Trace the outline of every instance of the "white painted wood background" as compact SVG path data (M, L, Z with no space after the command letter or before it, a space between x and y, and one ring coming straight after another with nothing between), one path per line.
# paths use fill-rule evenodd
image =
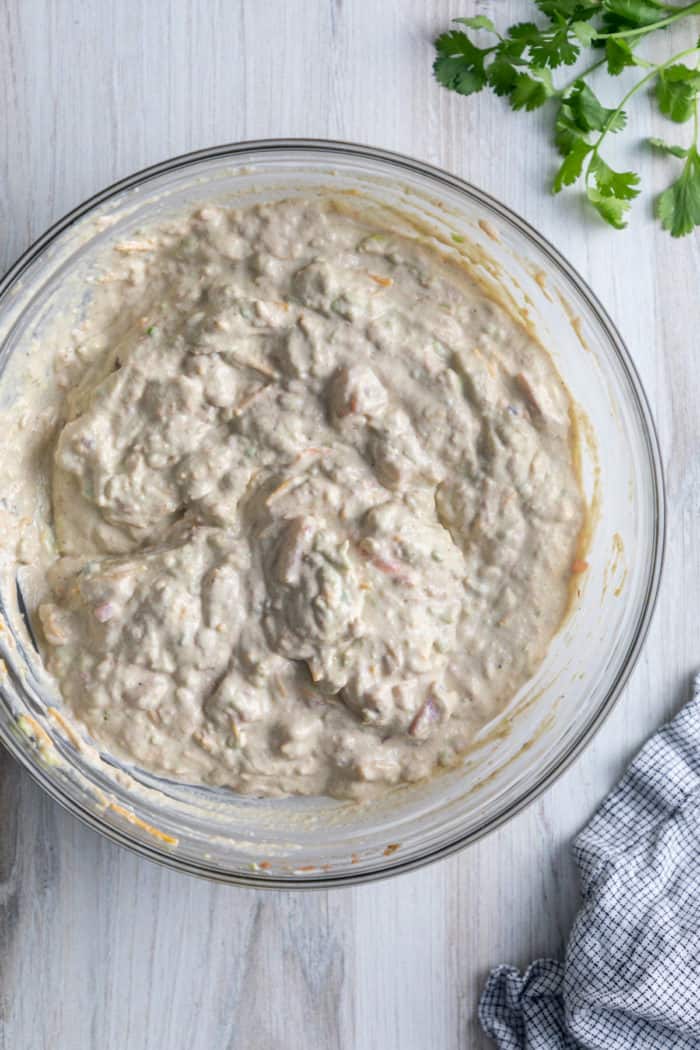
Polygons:
M645 381L659 426L667 473L670 516L667 563L657 615L640 662L613 715L572 769L525 813L464 853L410 875L353 890L307 893L262 892L211 885L150 865L85 829L45 797L7 756L0 756L0 1047L15 1050L287 1050L477 1050L488 1045L475 1020L476 999L488 968L504 960L522 966L542 954L560 955L579 898L568 846L647 734L680 705L700 656L700 462L697 457L700 390L700 237L674 242L655 228L647 202L637 205L632 228L619 235L602 227L578 203L551 198L542 184L554 164L543 116L512 115L491 95L468 101L439 89L431 80L431 39L453 16L483 11L507 23L529 14L525 0L123 0L3 0L0 4L0 269L4 269L50 222L103 186L147 164L195 148L246 138L303 135L356 140L410 153L460 174L500 198L542 230L583 272L618 323ZM646 185L659 187L672 162L646 156L636 139L667 130L648 99L638 99L627 159L642 168Z

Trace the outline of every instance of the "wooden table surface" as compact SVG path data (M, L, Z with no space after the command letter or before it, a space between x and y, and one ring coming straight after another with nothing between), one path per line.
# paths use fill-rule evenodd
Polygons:
M544 116L511 115L493 95L467 101L437 88L431 77L431 39L454 15L489 12L508 24L529 14L527 0L211 0L120 0L4 0L0 9L0 270L5 268L55 218L116 178L174 154L227 141L270 136L315 136L354 140L402 151L447 168L491 192L533 223L564 252L595 289L619 325L645 382L658 424L667 473L669 516L667 563L658 610L640 662L611 717L571 770L516 819L463 853L410 875L351 890L308 893L260 892L208 884L153 865L100 838L63 812L3 753L0 758L0 1047L16 1050L274 1050L296 1046L309 1050L477 1050L491 1044L480 1035L474 1012L487 969L503 960L522 966L540 955L560 955L578 903L577 881L567 847L646 736L680 705L699 656L696 615L700 602L700 462L698 458L700 237L674 242L656 228L647 200L636 207L631 230L613 234L576 202L552 198L543 186L554 165ZM670 162L645 155L637 139L664 130L650 100L640 97L626 158L643 169L646 185L660 188Z

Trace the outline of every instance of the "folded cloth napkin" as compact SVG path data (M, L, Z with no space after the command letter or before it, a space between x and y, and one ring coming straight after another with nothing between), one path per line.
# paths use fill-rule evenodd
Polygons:
M695 681L693 698L670 723L646 742L619 784L575 841L574 855L581 879L583 903L572 930L564 961L538 960L521 976L513 966L499 966L491 972L479 1004L480 1023L501 1050L686 1050L700 1050L700 675Z

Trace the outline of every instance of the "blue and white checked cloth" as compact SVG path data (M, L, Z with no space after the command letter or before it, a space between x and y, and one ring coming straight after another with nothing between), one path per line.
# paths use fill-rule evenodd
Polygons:
M646 743L618 785L573 844L582 886L583 905L575 921L563 962L543 959L532 964L522 977L514 967L500 966L491 972L479 1005L480 1024L502 1050L700 1050L700 676L695 682L693 698L673 720Z

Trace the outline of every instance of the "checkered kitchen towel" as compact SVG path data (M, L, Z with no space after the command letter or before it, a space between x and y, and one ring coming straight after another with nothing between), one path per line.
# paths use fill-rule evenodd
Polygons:
M543 959L532 964L522 976L511 966L500 966L491 972L478 1009L482 1026L503 1050L700 1050L700 675L695 683L693 698L676 718L647 742L620 782L573 845L582 885L583 904L575 922L563 963Z

